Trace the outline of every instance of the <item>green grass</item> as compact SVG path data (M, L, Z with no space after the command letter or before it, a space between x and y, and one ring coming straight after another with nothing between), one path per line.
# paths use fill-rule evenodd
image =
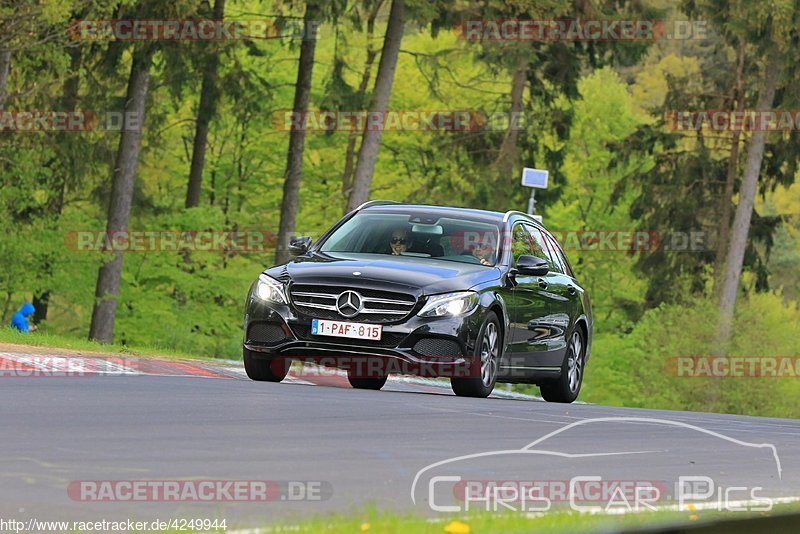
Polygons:
M301 532L354 533L360 532L391 533L415 532L424 533L470 534L496 532L546 532L550 533L605 532L626 529L636 531L643 528L666 525L677 526L694 525L715 520L773 516L800 512L800 503L774 505L773 511L768 512L668 511L647 512L623 514L583 514L568 510L533 514L483 512L445 518L432 519L414 515L406 515L383 512L370 508L360 513L344 515L321 516L298 523L285 522L262 528L258 532Z
M195 355L164 347L156 346L133 346L113 344L104 344L72 336L37 331L29 334L25 334L8 327L0 328L0 343L16 344L34 347L43 347L84 352L93 352L111 355L146 357L157 357L167 359L196 359L209 360L209 357Z

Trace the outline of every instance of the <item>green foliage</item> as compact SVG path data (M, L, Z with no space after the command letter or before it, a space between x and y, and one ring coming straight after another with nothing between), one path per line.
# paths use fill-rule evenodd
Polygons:
M634 259L627 250L583 250L570 244L577 243L583 232L631 232L634 226L628 212L634 196L633 191L619 196L613 203L607 201L614 196L614 184L634 168L645 165L649 158L643 156L625 166L609 168L614 155L609 146L631 135L645 120L618 75L611 69L603 68L580 80L579 87L580 98L573 106L575 118L570 134L563 170L566 181L562 197L554 204L545 206L545 216L549 228L563 236L562 243L575 269L590 292L598 318L597 324L600 331L612 331L628 328L642 311L644 282L634 274Z
M712 358L715 331L709 325L714 324L716 309L712 301L699 300L690 306L667 305L648 311L629 335L599 335L593 345L593 356L587 371L584 400L625 406L722 412L781 417L800 417L800 376L708 378L704 376L678 376L675 357L697 357ZM795 333L800 330L800 311L796 304L784 304L778 294L762 293L752 295L737 306L730 357L800 357L800 347Z

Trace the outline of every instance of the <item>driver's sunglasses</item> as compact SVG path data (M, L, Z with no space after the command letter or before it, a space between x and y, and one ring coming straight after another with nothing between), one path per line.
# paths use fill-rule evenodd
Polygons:
M391 240L391 244L408 244L408 239L403 237L392 237Z

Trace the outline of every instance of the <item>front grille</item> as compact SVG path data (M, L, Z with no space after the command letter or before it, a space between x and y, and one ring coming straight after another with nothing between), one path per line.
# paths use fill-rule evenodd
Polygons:
M290 290L290 298L295 307L301 312L314 318L337 320L350 320L369 323L384 323L400 321L407 317L417 303L413 295L389 291L370 289L352 288L306 284L293 284ZM361 312L351 317L345 317L339 313L336 305L338 297L344 292L350 290L357 292L361 297L363 308Z
M318 341L359 346L372 347L396 347L406 336L407 334L382 332L381 339L377 340L347 338L331 336L312 335L310 325L292 325L291 327L298 339L310 341Z
M424 356L431 358L456 358L462 355L461 349L458 343L452 340L439 338L422 338L413 346L413 351Z
M274 344L284 340L287 337L280 324L260 322L254 322L249 325L247 337L249 341L261 344Z

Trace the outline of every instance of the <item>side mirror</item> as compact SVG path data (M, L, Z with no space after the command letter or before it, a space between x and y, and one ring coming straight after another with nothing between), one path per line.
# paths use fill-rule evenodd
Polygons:
M549 271L549 265L547 261L538 257L530 255L523 255L518 258L516 267L518 272L521 274L535 276L545 276Z
M303 236L301 237L296 237L291 239L289 244L288 249L291 254L295 256L301 255L306 253L310 247L312 242L312 238L307 236Z

